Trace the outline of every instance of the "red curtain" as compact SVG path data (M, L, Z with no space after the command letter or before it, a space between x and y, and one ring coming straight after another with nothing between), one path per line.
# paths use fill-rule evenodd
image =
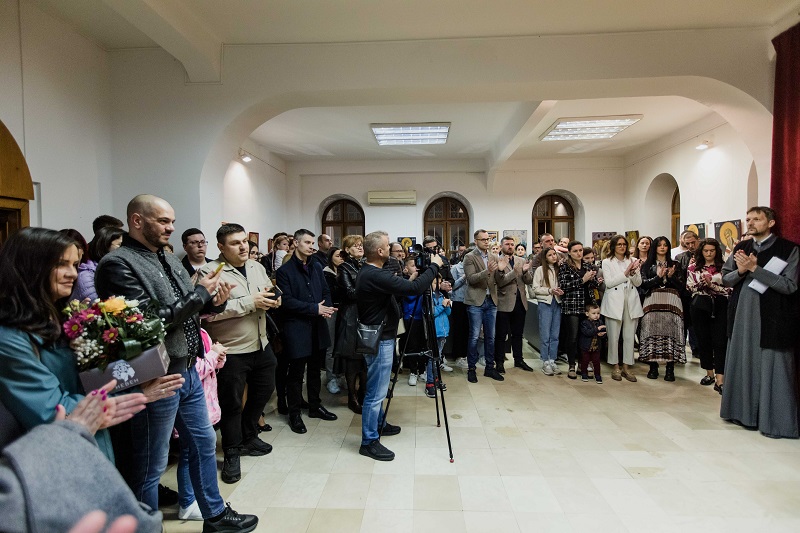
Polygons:
M772 41L777 53L773 117L773 136L771 193L770 206L777 211L780 235L800 244L800 23L778 36Z

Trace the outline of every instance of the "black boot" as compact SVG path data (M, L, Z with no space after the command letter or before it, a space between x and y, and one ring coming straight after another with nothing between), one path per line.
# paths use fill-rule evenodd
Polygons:
M238 482L241 478L240 457L238 449L234 448L225 451L223 465L221 475L221 480L225 483L230 484Z
M675 381L674 370L674 363L670 363L672 362L666 364L666 370L664 380L667 381L671 382Z
M658 367L658 363L650 363L650 369L648 373L647 374L647 378L652 379L657 379L659 375Z
M348 392L348 408L356 414L361 414L362 410L361 403L358 398L358 390L356 386L356 381L357 375L350 372L346 372L345 376Z
M288 409L287 405L286 398L285 396L278 396L277 399L277 410L279 414L284 415L288 415Z

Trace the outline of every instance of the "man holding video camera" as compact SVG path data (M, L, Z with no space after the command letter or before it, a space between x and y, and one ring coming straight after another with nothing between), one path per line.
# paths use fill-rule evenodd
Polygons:
M358 302L358 319L361 324L370 325L383 324L377 353L364 355L367 366L367 387L362 409L362 440L359 454L381 461L392 461L395 454L380 443L381 429L384 436L397 435L400 431L400 427L388 424L384 419L382 404L387 394L392 366L397 328L401 314L393 296L420 295L429 289L442 264L442 257L436 254L430 254L430 264L413 282L382 268L388 257L390 249L387 232L377 231L369 234L363 239L366 262L360 271L356 281L356 290Z
M224 483L235 483L241 479L240 455L259 456L268 454L272 449L271 445L258 438L258 422L260 415L275 389L275 375L277 359L268 343L265 310L280 306L282 300L274 294L272 285L263 266L249 257L248 235L240 224L224 224L217 231L217 245L221 254L218 259L207 264L198 271L200 278L220 268L220 278L233 286L224 312L203 317L203 323L211 338L228 349L225 365L217 371L218 392L221 413L220 426L224 456L221 478ZM242 406L245 384L249 385L246 405Z

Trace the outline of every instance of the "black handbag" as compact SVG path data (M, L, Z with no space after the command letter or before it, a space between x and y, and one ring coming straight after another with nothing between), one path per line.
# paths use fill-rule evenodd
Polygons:
M691 307L699 311L711 314L713 319L714 311L714 300L711 296L703 294L696 293L693 297L691 303Z
M355 349L356 353L364 355L373 355L377 354L380 340L385 323L385 319L379 325L366 325L357 320L356 337L356 345Z

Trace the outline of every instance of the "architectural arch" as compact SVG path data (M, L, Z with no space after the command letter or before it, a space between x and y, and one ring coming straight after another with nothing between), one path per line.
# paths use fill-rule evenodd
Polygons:
M670 173L663 173L656 176L650 183L646 192L644 209L645 217L641 222L640 234L649 235L654 237L662 235L672 236L673 202L676 193L679 189L676 179ZM679 227L682 223L679 217L677 223Z
M358 201L349 195L338 194L329 196L321 203L317 213L316 219L319 223L318 234L326 233L331 237L334 246L340 247L343 236L351 234L365 235L365 211Z
M473 240L471 230L471 208L469 203L463 195L448 191L436 195L429 200L423 211L423 236L434 235L448 256L456 246L466 245Z
M536 217L535 208L538 201L545 197L559 197L568 202L572 212L571 219L572 224L570 237L571 241L576 239L585 242L587 239L585 224L585 211L583 203L575 193L565 189L551 189L538 197L531 208L531 214L532 232L530 238L530 243L537 242L541 232L538 231L535 222Z
M255 129L272 118L291 109L314 106L396 105L444 102L452 101L453 94L459 94L459 102L478 102L497 101L496 85L493 80L480 78L470 84L450 85L446 81L441 85L426 88L400 87L344 90L294 91L265 97L238 111L223 128L212 142L200 170L199 190L204 191L199 200L201 222L218 220L223 217L222 208L215 200L221 188L219 176L224 175L230 161L235 158L239 147ZM558 80L511 83L506 86L503 99L507 101L523 101L555 99L579 99L674 95L681 96L700 102L718 113L736 130L753 156L758 175L768 176L771 165L771 141L772 115L755 97L730 84L710 78L697 76L673 76L603 80L602 84L594 80ZM300 189L287 185L287 211L300 210ZM766 200L769 196L769 182L763 179L758 181L758 197ZM576 236L581 236L585 229L576 219ZM418 83L426 81L423 75Z
M9 234L30 224L29 200L34 200L34 189L29 169L24 156L13 136L2 121L0 121L0 245L4 242Z

